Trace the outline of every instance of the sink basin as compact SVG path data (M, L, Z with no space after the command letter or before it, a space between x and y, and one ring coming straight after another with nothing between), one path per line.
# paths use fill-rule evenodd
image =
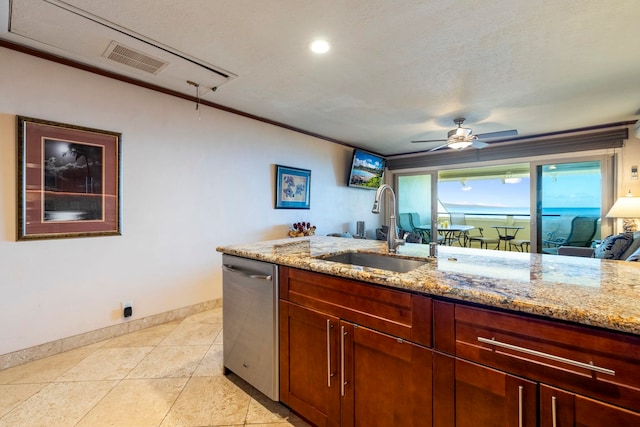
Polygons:
M373 268L403 273L413 270L426 264L428 262L411 259L395 257L385 255L368 253L352 252L341 253L341 254L322 256L318 258L327 261Z

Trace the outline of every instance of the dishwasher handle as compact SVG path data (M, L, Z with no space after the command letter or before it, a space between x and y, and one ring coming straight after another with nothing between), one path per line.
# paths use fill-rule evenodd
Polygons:
M256 279L269 281L273 280L271 275L260 275L252 274L244 270L239 269L232 266L231 265L223 264L223 270L227 271L227 272L240 274L251 279Z

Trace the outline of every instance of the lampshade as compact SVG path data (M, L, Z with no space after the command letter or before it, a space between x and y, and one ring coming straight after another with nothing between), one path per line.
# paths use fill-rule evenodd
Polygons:
M640 218L640 197L632 197L628 196L626 197L622 197L617 200L606 215L606 217L615 218L624 218L623 227L624 231L636 231L636 225L632 218Z
M617 200L607 214L606 217L617 218L640 218L640 197L630 197L622 197Z

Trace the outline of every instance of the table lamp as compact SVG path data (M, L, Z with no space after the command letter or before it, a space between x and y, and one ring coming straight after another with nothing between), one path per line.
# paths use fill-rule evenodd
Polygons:
M636 218L640 218L640 197L633 197L630 192L627 196L619 198L618 199L606 215L606 217L613 218L623 218L623 232L634 232L638 229L634 219Z

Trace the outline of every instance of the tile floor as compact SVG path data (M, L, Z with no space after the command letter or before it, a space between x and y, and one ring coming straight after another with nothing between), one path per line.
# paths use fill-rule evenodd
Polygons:
M224 376L222 365L222 308L217 308L176 321L160 325L0 371L0 426L22 427L59 426L98 427L102 426L161 427L247 426L262 427L309 426L279 404L272 402L235 375Z

